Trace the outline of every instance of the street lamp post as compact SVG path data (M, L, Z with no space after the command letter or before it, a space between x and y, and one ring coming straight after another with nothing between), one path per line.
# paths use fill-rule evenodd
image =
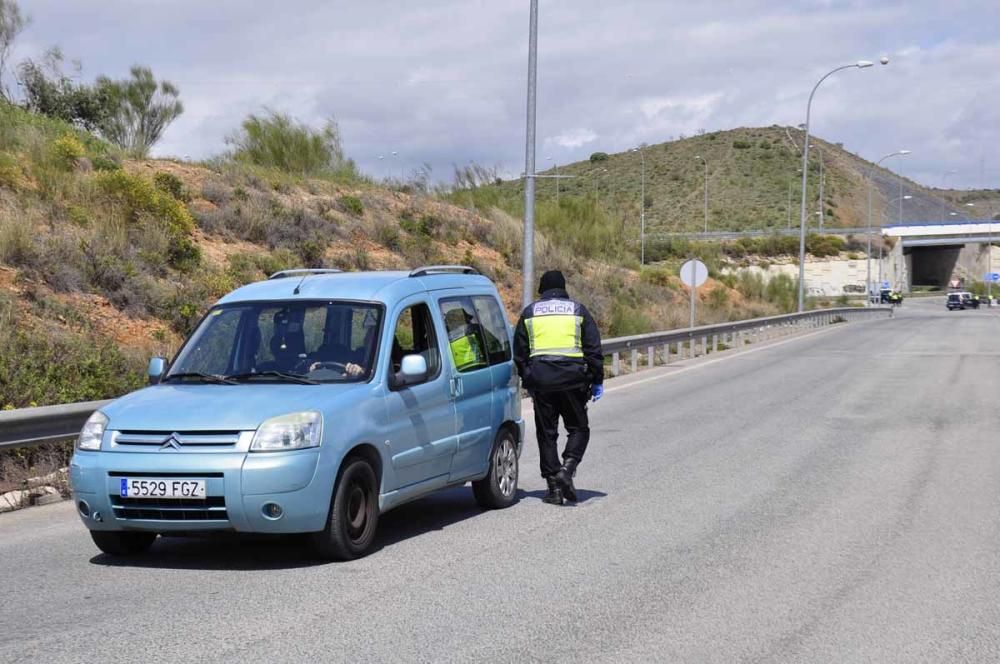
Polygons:
M641 182L640 205L640 265L644 265L645 231L645 197L644 190L645 178L644 155L644 146L640 145L639 147L633 148L632 152L639 152L641 159Z
M810 145L810 149L815 149L819 157L820 170L819 177L819 191L818 198L819 224L818 224L820 232L823 230L825 214L824 195L825 173L824 175L824 162L823 153L817 145Z
M809 130L811 111L811 104L816 91L821 84L831 75L842 70L852 68L866 68L874 65L869 61L859 61L853 64L838 67L825 74L814 86L808 98L806 120L804 130L802 170L802 188L800 212L799 280L798 289L798 312L804 311L805 252L806 224L806 200L807 190ZM880 60L881 64L885 65L889 62L888 58L883 56Z
M959 172L955 170L948 170L943 173L942 178L942 189L945 189L946 187L947 178L951 175L957 174ZM946 204L942 204L942 222L947 221L944 215L948 212Z
M871 266L872 218L872 197L873 189L872 182L874 171L883 161L892 157L907 155L911 152L904 149L886 155L879 159L869 170L867 175L868 183L868 222L867 235L866 272L866 307L871 305L872 286L871 279Z
M522 262L523 281L522 298L525 307L533 301L534 271L534 210L535 188L535 130L536 108L538 0L530 0L528 73L527 82L526 141L525 184L525 208Z
M703 157L699 155L696 155L695 159L703 160L705 173L704 174L704 232L708 233L708 169L707 160Z

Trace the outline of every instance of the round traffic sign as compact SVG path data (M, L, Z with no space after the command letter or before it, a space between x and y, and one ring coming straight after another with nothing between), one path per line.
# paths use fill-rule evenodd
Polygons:
M708 270L705 264L697 259L692 259L685 262L681 267L679 273L681 280L685 286L696 288L704 284L708 277Z

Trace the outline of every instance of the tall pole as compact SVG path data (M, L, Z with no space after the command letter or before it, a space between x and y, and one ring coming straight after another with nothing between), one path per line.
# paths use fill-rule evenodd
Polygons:
M522 266L523 278L523 287L522 300L525 307L533 301L534 281L534 215L535 183L535 135L536 101L538 0L530 0L528 72L527 89L525 184L525 210Z
M811 104L816 91L821 84L831 75L845 69L870 67L873 63L866 61L860 61L853 64L837 67L826 74L815 84L808 98L806 119L804 130L802 171L802 189L800 211L799 277L798 290L798 312L804 311L805 257L806 222L807 215L806 208L809 142L809 131L811 112ZM888 58L883 57L881 61L883 65L888 63Z
M900 150L884 156L877 161L868 171L867 177L868 195L868 222L867 235L866 272L866 307L871 304L872 285L871 278L871 254L872 232L872 199L873 189L872 182L875 169L885 160L892 157L910 154L910 150Z
M788 194L786 207L787 213L787 228L790 232L791 228L791 212L792 190L793 182L789 180L788 187Z
M825 213L824 204L824 187L825 181L823 152L816 146L810 145L810 149L815 149L819 157L819 163L820 167L819 174L819 190L817 200L817 214L819 218L818 226L820 231L823 231Z
M942 176L942 189L946 189L947 177L954 174L957 174L958 171L954 170L949 170L944 172ZM946 204L942 204L942 223L947 222L947 212L948 212Z
M644 192L645 178L644 155L644 146L641 145L633 150L639 152L641 159L641 172L640 215L640 254L641 252L640 264L644 266L645 231L645 196Z
M707 160L703 157L699 155L696 155L696 159L702 160L704 165L704 232L708 233L708 169Z

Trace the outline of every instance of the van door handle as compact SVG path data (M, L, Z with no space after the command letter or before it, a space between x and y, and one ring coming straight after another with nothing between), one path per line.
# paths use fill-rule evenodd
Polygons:
M463 389L461 377L454 377L450 379L451 397L461 397Z

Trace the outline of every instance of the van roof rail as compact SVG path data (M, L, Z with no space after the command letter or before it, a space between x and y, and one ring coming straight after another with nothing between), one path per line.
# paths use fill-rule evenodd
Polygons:
M416 268L409 273L409 277L420 277L438 274L455 274L480 275L479 271L473 267L460 265L430 265Z
M322 274L330 274L341 273L341 270L332 268L314 269L305 268L307 269L292 269L282 270L269 275L268 280L299 276L306 276Z

